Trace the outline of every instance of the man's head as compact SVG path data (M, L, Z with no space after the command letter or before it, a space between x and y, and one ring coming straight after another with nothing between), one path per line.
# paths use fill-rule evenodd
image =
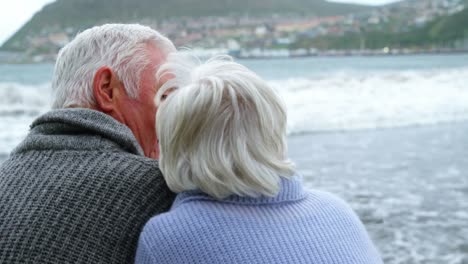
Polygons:
M56 62L52 85L54 96L53 108L64 108L77 107L88 108L100 111L113 117L130 128L142 147L146 157L159 158L159 151L155 129L155 121L156 107L154 103L154 96L165 80L156 80L156 73L160 65L164 63L168 54L175 51L174 45L165 37L148 27L134 24L109 24L89 29L81 33L60 51Z

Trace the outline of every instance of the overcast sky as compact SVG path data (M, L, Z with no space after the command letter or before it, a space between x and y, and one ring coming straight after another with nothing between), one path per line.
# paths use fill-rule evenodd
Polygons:
M25 23L38 11L46 4L56 1L54 0L2 0L3 3L0 4L0 45L10 37ZM368 4L377 5L391 2L396 0L336 0L334 1L344 2Z

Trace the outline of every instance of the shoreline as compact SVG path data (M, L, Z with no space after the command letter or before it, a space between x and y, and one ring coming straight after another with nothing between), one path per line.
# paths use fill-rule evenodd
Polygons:
M216 55L227 54L238 60L264 60L310 58L329 58L360 57L406 57L422 55L432 56L447 55L468 54L468 50L461 49L441 49L429 50L411 51L406 49L396 50L384 50L337 50L315 51L302 54L294 54L294 50L280 53L282 54L272 55L277 50L261 49L257 49L254 55L251 50L246 50L247 53L243 55L236 52L229 51L211 50L207 49L198 51L194 50L190 53L201 58L209 58ZM20 59L4 60L0 59L0 65L17 65L40 64L51 64L55 63L55 55L45 54L43 59L39 59L32 57L24 57Z
M441 55L449 55L464 54L468 54L468 50L448 50L426 51L410 51L412 52L400 51L394 52L392 51L386 52L379 50L366 50L362 51L350 50L333 50L331 51L326 51L303 55L281 56L232 56L235 58L240 60L257 59L261 60L262 59L266 60L277 59L284 59L307 58L316 57L320 58L335 57L406 57L422 55L434 56Z

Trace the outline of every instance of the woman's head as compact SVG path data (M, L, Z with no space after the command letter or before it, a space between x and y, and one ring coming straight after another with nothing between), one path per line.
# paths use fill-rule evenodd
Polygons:
M169 187L176 192L198 189L214 197L221 198L234 194L243 196L274 195L278 192L280 177L287 177L293 175L293 164L287 159L286 126L286 113L284 104L271 87L254 73L226 56L214 58L203 64L196 63L187 56L175 54L169 57L168 62L161 67L158 73L159 78L166 74L173 75L173 79L165 84L158 92L156 102L160 107L157 114L157 130L161 152L160 166ZM161 97L169 88L174 90L164 102L160 101Z

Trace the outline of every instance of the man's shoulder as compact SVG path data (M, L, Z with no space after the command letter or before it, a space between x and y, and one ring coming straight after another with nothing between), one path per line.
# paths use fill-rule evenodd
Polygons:
M32 249L22 255L13 255L13 259L18 257L39 262L56 262L60 259L83 259L92 256L89 260L101 263L108 262L116 262L112 256L127 263L131 260L140 231L146 221L152 216L167 210L172 202L173 196L166 186L155 161L133 155L98 151L29 151L13 155L0 166L0 200L6 214L4 218L0 217L0 244L6 240L11 253L26 248ZM39 249L49 247L51 254ZM77 249L63 251L63 247ZM101 243L105 240L113 243ZM5 255L0 254L0 259Z
M36 176L40 178L46 175L50 178L93 178L97 180L111 181L115 180L120 181L124 180L137 181L144 179L163 181L162 174L159 169L159 165L158 161L141 156L119 151L95 150L34 150L25 152L17 153L12 154L0 167L0 174L10 174Z
M122 151L108 148L110 149L58 149L60 150L52 149L47 149L31 150L19 152L13 152L10 154L5 162L10 161L27 160L33 158L42 157L45 162L52 162L56 159L58 160L60 156L65 159L70 158L84 158L88 157L92 159L97 158L102 159L106 159L110 162L115 161L121 162L123 158L126 162L120 165L125 165L125 163L135 163L139 164L143 166L154 167L159 167L159 163L158 160L152 159L144 156Z
M109 159L118 158L122 158L127 160L127 162L130 162L138 164L144 167L151 168L159 168L159 161L154 159L149 158L144 156L132 154L132 153L116 151L117 152L110 152L109 155Z

